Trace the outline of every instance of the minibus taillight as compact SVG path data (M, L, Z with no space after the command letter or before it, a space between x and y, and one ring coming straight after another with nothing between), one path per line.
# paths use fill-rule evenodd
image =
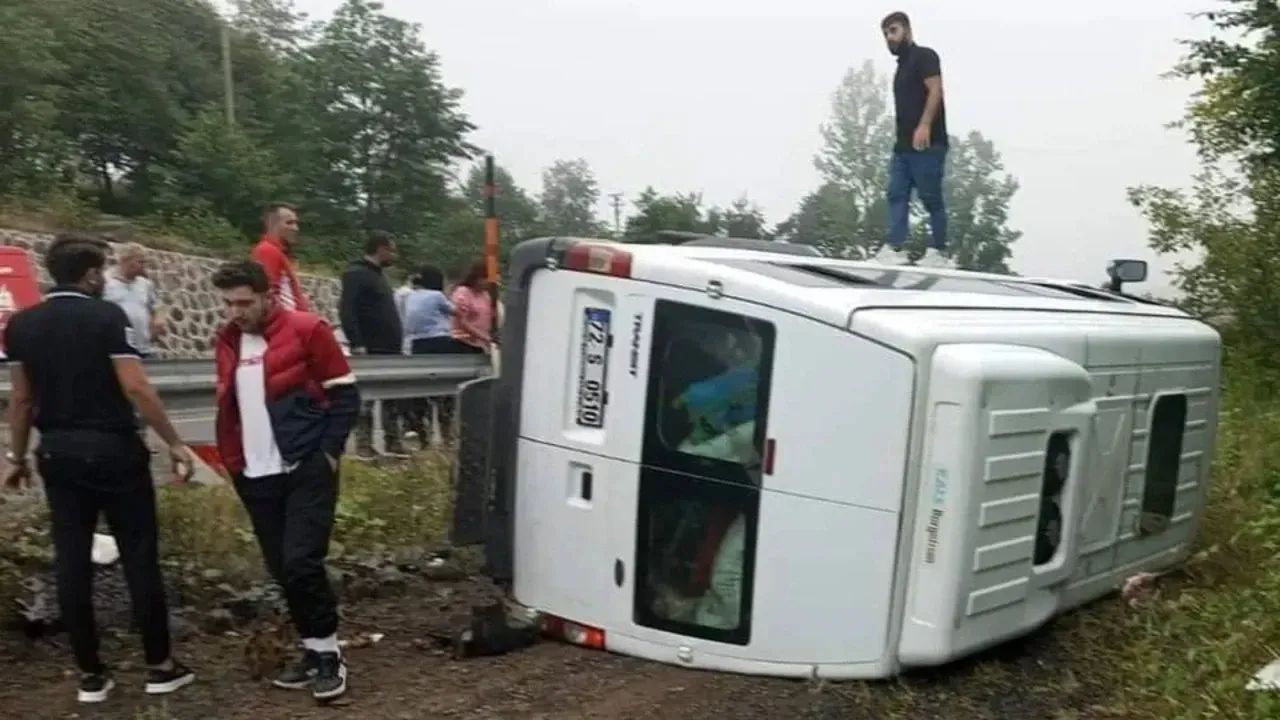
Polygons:
M542 624L543 632L549 636L558 639L586 648L600 650L605 650L605 634L604 630L580 624L551 615L542 615Z
M570 247L564 255L562 266L567 269L626 278L631 278L632 255L628 252L605 245L589 243L576 243Z

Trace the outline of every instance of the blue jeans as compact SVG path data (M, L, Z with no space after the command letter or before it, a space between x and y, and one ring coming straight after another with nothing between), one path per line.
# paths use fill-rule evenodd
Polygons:
M895 151L891 158L887 196L890 222L888 241L893 248L901 248L907 240L909 228L909 206L911 190L915 189L920 200L929 214L932 237L932 247L943 251L946 247L947 237L947 219L942 190L945 160L947 152L946 147L934 147L921 151Z

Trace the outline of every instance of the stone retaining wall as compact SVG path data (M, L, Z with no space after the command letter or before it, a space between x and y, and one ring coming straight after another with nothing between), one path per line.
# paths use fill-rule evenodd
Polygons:
M168 312L168 325L166 335L155 342L158 356L166 358L206 358L212 356L211 340L222 319L222 306L208 280L221 262L217 259L149 249L149 276L156 283L160 305ZM26 249L38 271L42 289L46 289L52 284L43 262L44 252L55 236L51 234L0 229L0 245L17 246ZM301 279L308 296L320 312L336 325L339 282L333 278L303 274ZM246 256L250 248L246 244Z

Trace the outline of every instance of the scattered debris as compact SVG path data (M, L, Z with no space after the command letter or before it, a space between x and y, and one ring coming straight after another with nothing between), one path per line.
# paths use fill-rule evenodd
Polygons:
M1253 691L1275 691L1280 690L1280 659L1276 659L1259 670L1250 680L1246 685L1246 690Z
M499 601L489 605L473 608L471 619L467 627L461 630L443 629L430 634L439 647L450 650L454 659L500 655L534 645L541 633L541 625L512 617L503 602Z
M386 637L384 633L362 633L351 639L339 641L340 648L348 649L359 649L371 647L377 644Z
M213 634L219 634L232 630L235 625L235 620L233 614L225 608L216 608L206 613L204 617L203 629L208 633Z
M119 560L120 554L117 543L112 535L101 533L94 533L91 554L92 563L101 566L111 565Z
M1154 587L1155 581L1166 573L1141 572L1126 579L1121 590L1121 598L1132 607L1136 607L1140 601L1150 594Z
M251 678L257 680L276 673L295 653L299 640L292 623L286 615L277 613L256 620L248 633L243 652L245 664Z

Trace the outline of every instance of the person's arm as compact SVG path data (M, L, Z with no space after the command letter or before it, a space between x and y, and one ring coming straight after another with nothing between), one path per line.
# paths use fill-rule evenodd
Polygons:
M143 365L140 353L128 341L128 319L118 307L112 306L114 314L106 329L106 344L120 388L146 422L166 443L175 474L184 481L189 479L194 469L190 453L172 424L154 387L150 382Z
M326 412L328 421L322 441L322 449L334 467L345 450L347 439L357 420L361 402L355 376L328 323L320 322L314 327L307 342L309 370L314 380L319 383L326 393L329 402Z
M183 443L168 417L158 393L150 382L139 356L113 355L112 360L116 376L122 390L151 428L155 430L169 447L181 446Z
M356 270L350 268L342 275L339 308L339 314L342 329L346 337L348 345L353 352L364 347L363 335L359 326L358 311L360 295L363 291L363 284Z
M150 328L152 340L153 339L163 336L166 330L167 316L163 308L159 307L158 302L158 297L154 283L148 285L148 310L150 318Z
M922 51L920 66L927 92L925 106L913 139L913 147L918 150L926 149L929 145L933 123L941 106L943 98L943 89L939 56L932 50Z
M11 361L10 366L11 393L7 416L10 432L9 450L12 454L13 460L3 483L6 488L19 488L30 479L30 468L27 458L35 404L29 380L24 366L21 362Z

